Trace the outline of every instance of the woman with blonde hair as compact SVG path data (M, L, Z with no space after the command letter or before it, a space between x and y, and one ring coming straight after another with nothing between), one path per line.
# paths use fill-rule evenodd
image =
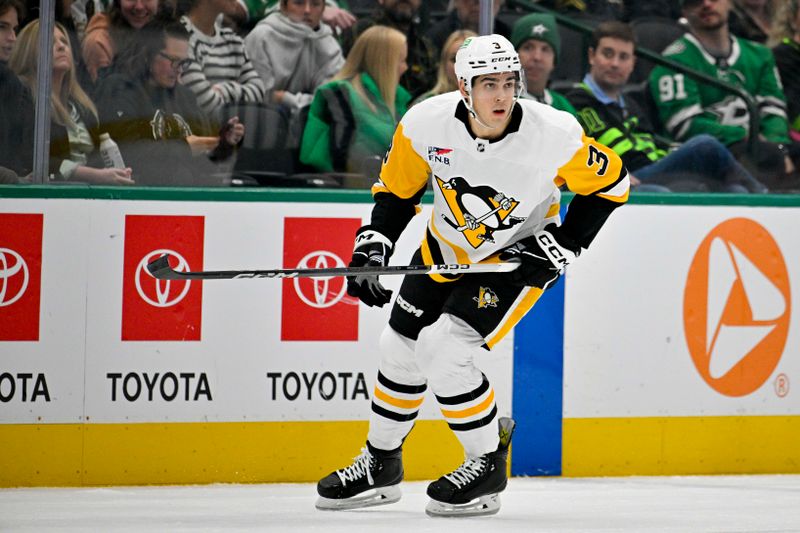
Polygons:
M355 42L342 68L333 80L319 87L315 94L304 131L300 154L300 161L322 171L359 172L376 157L382 158L389 146L396 126L408 106L410 95L399 83L400 76L407 70L407 39L400 31L384 26L376 25L363 32Z
M95 149L99 136L99 126L97 110L94 104L78 83L71 49L66 30L60 23L56 23L54 36L50 106L51 115L50 166L51 179L79 181L100 184L133 184L131 169L101 168L100 158ZM19 34L15 48L9 61L9 66L30 89L35 99L39 56L39 21L35 20L27 25Z
M411 104L414 105L433 96L458 90L458 84L454 69L456 53L466 38L477 36L474 31L466 29L454 31L446 40L442 49L437 74L437 81L433 88L421 95Z

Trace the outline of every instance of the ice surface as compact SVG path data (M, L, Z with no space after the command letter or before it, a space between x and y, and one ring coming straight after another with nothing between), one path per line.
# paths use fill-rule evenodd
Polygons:
M313 507L316 495L313 484L218 485L175 487L126 487L71 489L0 489L0 532L183 532L187 531L220 532L275 531L294 533L310 531L330 533L377 532L441 533L548 532L800 532L800 475L774 476L646 477L610 478L513 478L501 497L502 507L498 515L478 518L432 518L424 515L426 482L403 483L403 499L394 505L354 511L320 512Z

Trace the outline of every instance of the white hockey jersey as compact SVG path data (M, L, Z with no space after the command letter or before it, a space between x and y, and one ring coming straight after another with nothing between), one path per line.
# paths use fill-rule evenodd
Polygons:
M610 149L585 136L578 122L569 114L531 100L518 100L504 137L492 141L473 137L466 124L467 112L457 91L425 100L410 109L399 123L383 164L379 180L372 188L373 195L384 191L403 199L410 199L431 181L434 198L433 213L421 246L425 264L456 263L471 263L496 259L491 257L504 248L532 234L549 222L558 221L560 204L559 187L563 184L579 195L595 194L613 202L624 203L628 197L629 181L618 156Z

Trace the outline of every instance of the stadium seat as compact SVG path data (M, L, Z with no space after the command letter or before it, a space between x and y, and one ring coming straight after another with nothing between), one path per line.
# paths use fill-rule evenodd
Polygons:
M631 21L631 25L639 47L644 48L656 53L661 53L665 48L684 34L686 30L678 21L664 17L648 17ZM636 65L629 81L633 83L641 82L647 79L653 67L653 63L639 56Z

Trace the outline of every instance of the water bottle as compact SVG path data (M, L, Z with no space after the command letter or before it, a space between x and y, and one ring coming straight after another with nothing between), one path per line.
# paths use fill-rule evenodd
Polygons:
M108 133L104 133L100 135L100 145L99 149L105 168L117 168L124 169L125 167L119 148L115 141L113 141Z

